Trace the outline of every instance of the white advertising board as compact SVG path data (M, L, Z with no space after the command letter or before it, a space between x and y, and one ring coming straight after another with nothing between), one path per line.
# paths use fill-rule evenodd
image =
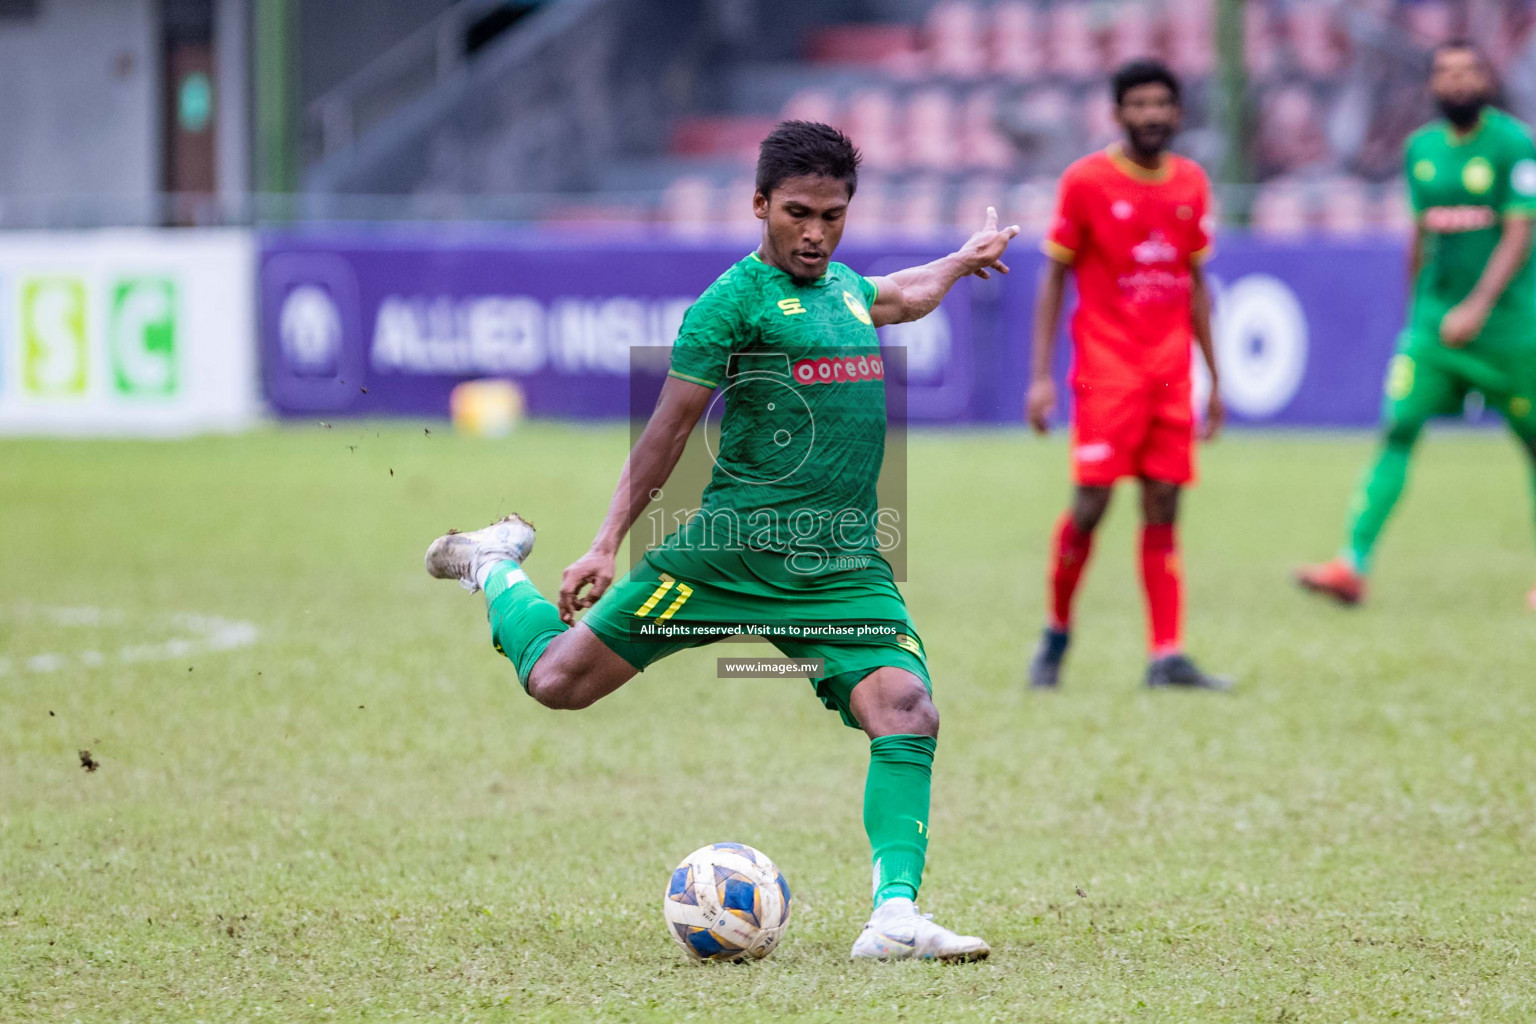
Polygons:
M255 238L249 231L221 230L26 232L0 234L0 433L69 436L168 436L243 429L253 423L260 412L255 344L254 281Z

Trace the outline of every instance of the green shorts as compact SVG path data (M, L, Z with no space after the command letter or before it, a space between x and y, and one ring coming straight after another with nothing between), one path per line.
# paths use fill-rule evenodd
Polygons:
M663 547L648 552L630 573L614 583L582 620L609 647L638 670L679 651L743 635L761 636L789 658L824 660L824 674L810 680L819 698L851 727L860 728L849 707L853 688L877 668L892 667L911 672L932 692L924 648L884 559L872 554L867 567L800 577L785 574L783 556L759 551L702 552Z
M1481 393L1489 406L1498 410L1516 431L1527 437L1536 433L1536 347L1486 350L1473 348L1455 349L1410 332L1405 334L1387 372L1382 416L1389 423L1421 423L1435 417L1459 414L1469 392Z

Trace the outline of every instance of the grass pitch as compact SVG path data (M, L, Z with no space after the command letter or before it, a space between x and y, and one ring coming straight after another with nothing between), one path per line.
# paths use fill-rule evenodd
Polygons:
M1134 569L1133 496L1125 492L1099 540L1063 692L1041 696L1022 690L1022 665L1041 621L1046 538L1066 495L1064 446L1010 433L919 434L910 445L910 603L929 650L942 724L924 908L993 942L993 960L976 966L850 964L846 953L867 912L869 870L859 808L868 745L817 703L804 681L717 681L712 651L674 657L588 712L550 713L527 699L489 645L480 600L423 575L420 554L433 535L519 509L541 527L530 573L548 594L597 526L628 438L623 429L530 425L509 442L467 441L421 426L309 425L233 438L159 444L4 442L0 463L0 1021L498 1020L1129 1021L1528 1021L1536 1017L1536 721L1535 618L1521 603L1536 574L1524 466L1501 436L1444 433L1425 443L1410 494L1383 547L1371 605L1345 612L1293 592L1287 568L1333 551L1348 490L1369 450L1366 438L1232 436L1206 451L1184 530L1192 653L1240 680L1236 696L1140 692L1142 620ZM670 867L695 846L727 838L759 845L783 867L797 895L786 944L761 965L688 964L663 931L658 902Z

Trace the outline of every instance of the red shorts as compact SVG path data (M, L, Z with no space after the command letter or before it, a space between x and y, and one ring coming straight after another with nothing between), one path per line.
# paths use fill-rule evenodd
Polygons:
M1185 484L1194 480L1194 416L1190 383L1158 385L1075 385L1072 418L1074 478L1079 485L1107 486L1128 475L1170 483Z

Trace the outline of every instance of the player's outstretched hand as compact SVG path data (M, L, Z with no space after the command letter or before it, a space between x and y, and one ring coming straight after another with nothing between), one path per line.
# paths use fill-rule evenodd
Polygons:
M590 607L602 596L614 578L616 560L614 554L592 549L567 567L563 574L558 600L559 617L568 624L574 624L576 611ZM582 592L589 584L591 589Z
M1001 257L1012 239L1018 235L1020 229L1016 223L1000 230L997 225L998 218L996 208L989 206L983 228L971 236L959 252L959 256L965 261L968 272L984 279L989 278L991 269L1006 274L1010 269L1001 261Z
M1048 378L1031 381L1026 396L1026 417L1031 427L1039 434L1044 435L1048 433L1050 428L1050 418L1056 406L1056 391L1054 382Z
M1221 434L1225 421L1225 408L1218 391L1213 387L1207 403L1206 415L1201 428L1200 436L1203 441L1213 441Z

